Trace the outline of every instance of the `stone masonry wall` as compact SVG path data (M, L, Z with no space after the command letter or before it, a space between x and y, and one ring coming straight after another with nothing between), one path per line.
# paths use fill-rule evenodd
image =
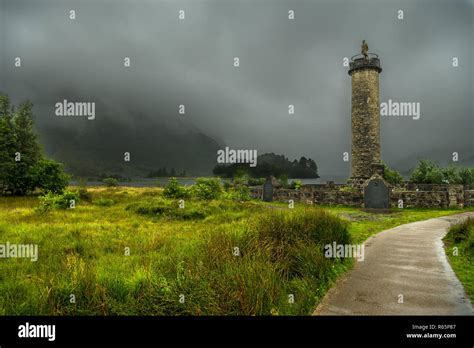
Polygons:
M355 178L359 177L368 178L372 175L371 170L371 163L380 163L380 124L379 101L379 71L372 69L363 69L352 72L352 114L351 118L352 140L352 149L351 166L352 170L351 177Z
M335 185L331 187L324 187L324 185L307 187L311 185L305 185L299 190L278 188L273 190L273 201L287 202L291 199L295 202L299 202L312 203L324 205L345 205L363 207L363 193L360 191L348 191L340 190L342 185ZM261 199L263 194L263 188L260 186L256 187L251 187L250 189L252 198Z
M449 208L449 200L448 195L446 191L408 191L394 192L392 191L390 195L390 207L397 207L400 199L401 199L403 204L403 208L415 208L413 207L422 208L436 207L439 208Z
M403 208L441 208L474 206L474 190L469 190L461 185L412 185L390 190L390 207L398 207L400 198L403 202ZM291 199L295 202L301 202L324 205L343 205L359 207L363 207L364 203L364 198L363 191L359 190L348 190L346 185L322 184L316 185L303 185L301 189L297 190L278 188L274 188L273 193L273 201L287 202ZM261 186L250 187L252 197L258 199L262 198L263 190ZM408 186L410 188L415 190L407 190Z

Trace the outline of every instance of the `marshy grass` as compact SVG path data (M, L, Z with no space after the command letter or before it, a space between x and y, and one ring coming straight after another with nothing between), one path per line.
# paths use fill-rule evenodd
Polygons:
M185 199L185 209L179 208L178 200L164 198L160 188L89 188L84 194L89 199L82 199L75 209L52 210L43 215L34 212L39 200L35 197L0 197L0 243L38 244L39 254L37 263L26 259L0 259L0 315L308 315L340 274L351 266L351 260L324 258L323 247L326 243L356 243L374 233L397 224L460 212L456 210L401 211L374 219L347 220L344 216L368 215L356 208L328 207L323 209L297 204L293 210L276 203L271 205L257 201L242 202L223 199L208 201Z
M451 227L443 240L445 245L445 250L451 265L454 271L464 287L466 292L473 303L474 295L474 218L469 218L464 221Z

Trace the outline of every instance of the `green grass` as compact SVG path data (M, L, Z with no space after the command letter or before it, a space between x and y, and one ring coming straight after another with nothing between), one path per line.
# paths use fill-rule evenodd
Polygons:
M445 250L451 265L454 271L464 287L467 294L469 295L471 302L473 302L474 294L474 218L470 218L456 225L452 226L446 235L443 240L445 244Z
M413 208L407 209L392 208L390 213L373 213L364 211L359 208L343 206L317 206L336 214L342 218L350 221L349 231L352 237L354 243L361 243L371 236L381 231L395 227L407 223L461 213L467 211L474 211L474 207L461 209L457 208L437 209L417 209ZM271 205L287 209L287 203L271 203ZM296 210L305 206L297 205Z
M34 197L0 197L0 243L39 244L39 258L36 263L26 259L0 259L0 315L306 315L310 313L336 279L352 265L351 260L329 259L323 257L322 247L325 242L360 243L374 233L400 224L460 212L464 210L396 210L391 214L370 214L355 208L341 207L310 207L298 203L291 211L283 204L254 201L242 202L227 200L200 201L185 199L185 209L179 209L178 201L164 198L160 188L116 188L90 188L86 199L81 200L75 209L53 210L45 214L34 212L39 200ZM76 303L70 303L70 294L75 294ZM178 301L183 294L185 303ZM130 257L124 254L130 249ZM235 256L236 247L240 255Z

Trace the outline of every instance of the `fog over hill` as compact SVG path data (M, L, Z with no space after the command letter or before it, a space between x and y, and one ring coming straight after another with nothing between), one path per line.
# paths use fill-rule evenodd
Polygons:
M459 152L460 161L473 165L474 146L473 67L473 0L447 1L438 0L390 1L361 0L349 1L244 1L238 0L174 1L0 0L0 91L9 94L15 103L27 99L33 101L38 131L48 155L65 163L74 173L86 175L115 171L129 175L143 175L162 166L173 167L191 174L210 174L216 161L216 150L226 145L236 149L256 149L259 154L274 152L292 159L304 156L315 160L322 179L349 177L350 163L343 161L343 152L350 152L351 80L342 58L359 53L361 40L367 40L370 51L379 54L383 70L380 76L380 101L420 102L421 117L417 120L404 117L381 117L382 159L403 172L414 166L419 156L449 162L452 152ZM64 100L96 103L96 119L56 117L54 104ZM131 163L123 163L124 151L131 152ZM288 9L295 10L295 20L288 20ZM233 67L233 57L240 57L240 68ZM404 20L397 19L397 10L404 9ZM295 105L295 115L288 115L289 104ZM452 57L459 58L459 67L452 67ZM76 10L76 20L69 19L70 9ZM185 9L185 20L179 20L178 11ZM21 67L14 67L15 57L21 57ZM124 67L124 57L130 57L131 67ZM186 114L178 114L179 105L185 105Z

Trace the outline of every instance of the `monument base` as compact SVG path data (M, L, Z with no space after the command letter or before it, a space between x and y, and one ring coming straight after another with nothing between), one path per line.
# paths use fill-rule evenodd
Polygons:
M347 185L354 188L361 189L362 191L365 182L370 178L367 177L352 177L347 181Z

